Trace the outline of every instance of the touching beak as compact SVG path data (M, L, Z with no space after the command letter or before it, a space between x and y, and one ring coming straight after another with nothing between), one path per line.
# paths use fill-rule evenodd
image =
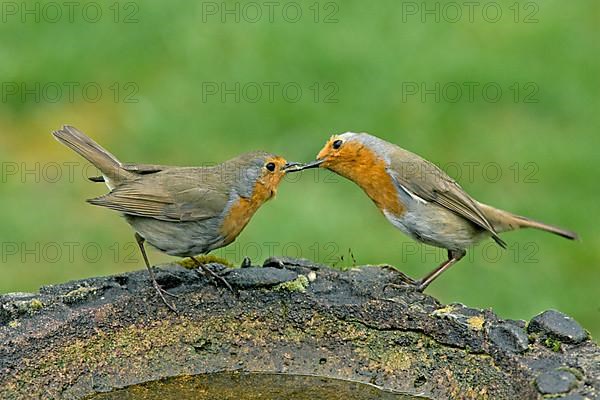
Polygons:
M302 170L314 168L318 168L325 160L325 158L321 158L323 159L318 159L314 161L307 163L301 166L298 170Z
M302 170L302 168L303 164L295 162L288 162L284 165L283 170L283 171L287 173L290 172L296 172Z
M320 159L304 164L294 162L290 162L286 163L283 169L286 173L293 172L298 172L307 169L315 168L320 167L318 166L326 160L324 159Z

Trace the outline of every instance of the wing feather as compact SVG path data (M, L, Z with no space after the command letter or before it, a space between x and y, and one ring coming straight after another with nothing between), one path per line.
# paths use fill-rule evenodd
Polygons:
M480 209L474 199L466 193L461 186L443 171L433 164L412 153L397 147L396 154L390 158L388 170L394 181L400 188L405 187L424 200L438 204L481 227L489 232L494 240L502 247L506 247L506 243L500 238L492 225Z
M226 183L211 178L211 174L202 176L201 168L174 168L146 175L142 175L136 180L115 188L110 193L87 201L92 204L109 208L126 214L176 222L201 220L215 217L221 214L226 207L229 197L229 191Z

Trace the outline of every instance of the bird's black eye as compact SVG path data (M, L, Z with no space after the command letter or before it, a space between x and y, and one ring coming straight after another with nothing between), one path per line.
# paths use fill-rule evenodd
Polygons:
M274 171L276 167L274 163L272 162L270 162L265 165L265 167L266 169L272 172Z
M332 147L334 149L339 149L341 146L343 142L342 140L337 140L333 142Z

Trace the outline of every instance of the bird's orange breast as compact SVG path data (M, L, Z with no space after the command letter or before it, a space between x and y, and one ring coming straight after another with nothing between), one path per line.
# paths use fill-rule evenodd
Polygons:
M251 197L238 199L229 209L223 221L221 229L221 234L224 239L224 246L234 241L248 223L254 214L260 207L265 202L274 196L274 191L262 184L257 184Z
M386 168L385 161L367 147L357 144L347 142L346 146L356 146L356 149L345 149L345 154L340 154L340 157L334 158L323 163L323 166L355 182L368 195L381 211L385 210L399 216L403 214L405 209L404 205L400 201L396 186L391 176L387 173Z

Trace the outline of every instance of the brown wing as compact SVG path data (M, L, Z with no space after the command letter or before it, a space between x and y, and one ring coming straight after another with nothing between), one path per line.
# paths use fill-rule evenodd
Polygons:
M474 199L465 192L463 188L443 171L433 164L414 154L397 147L389 163L388 171L401 191L407 189L423 199L440 205L472 222L491 233L493 239L501 246L505 248L506 244L497 234L494 228L480 209Z
M157 173L167 169L179 168L179 167L163 165L153 164L141 164L129 163L125 163L120 166L127 171L142 175ZM103 176L95 176L87 179L93 182L103 182L105 181Z
M206 219L218 216L222 213L228 202L230 190L226 181L222 182L210 174L202 174L202 168L175 168L148 175L142 175L134 181L129 182L116 188L106 195L88 201L89 203L109 208L126 214L153 218L168 221L190 221Z
M167 169L181 168L181 167L153 164L143 164L129 163L125 163L121 166L128 171L133 172L140 174L149 174L153 173L160 172Z

